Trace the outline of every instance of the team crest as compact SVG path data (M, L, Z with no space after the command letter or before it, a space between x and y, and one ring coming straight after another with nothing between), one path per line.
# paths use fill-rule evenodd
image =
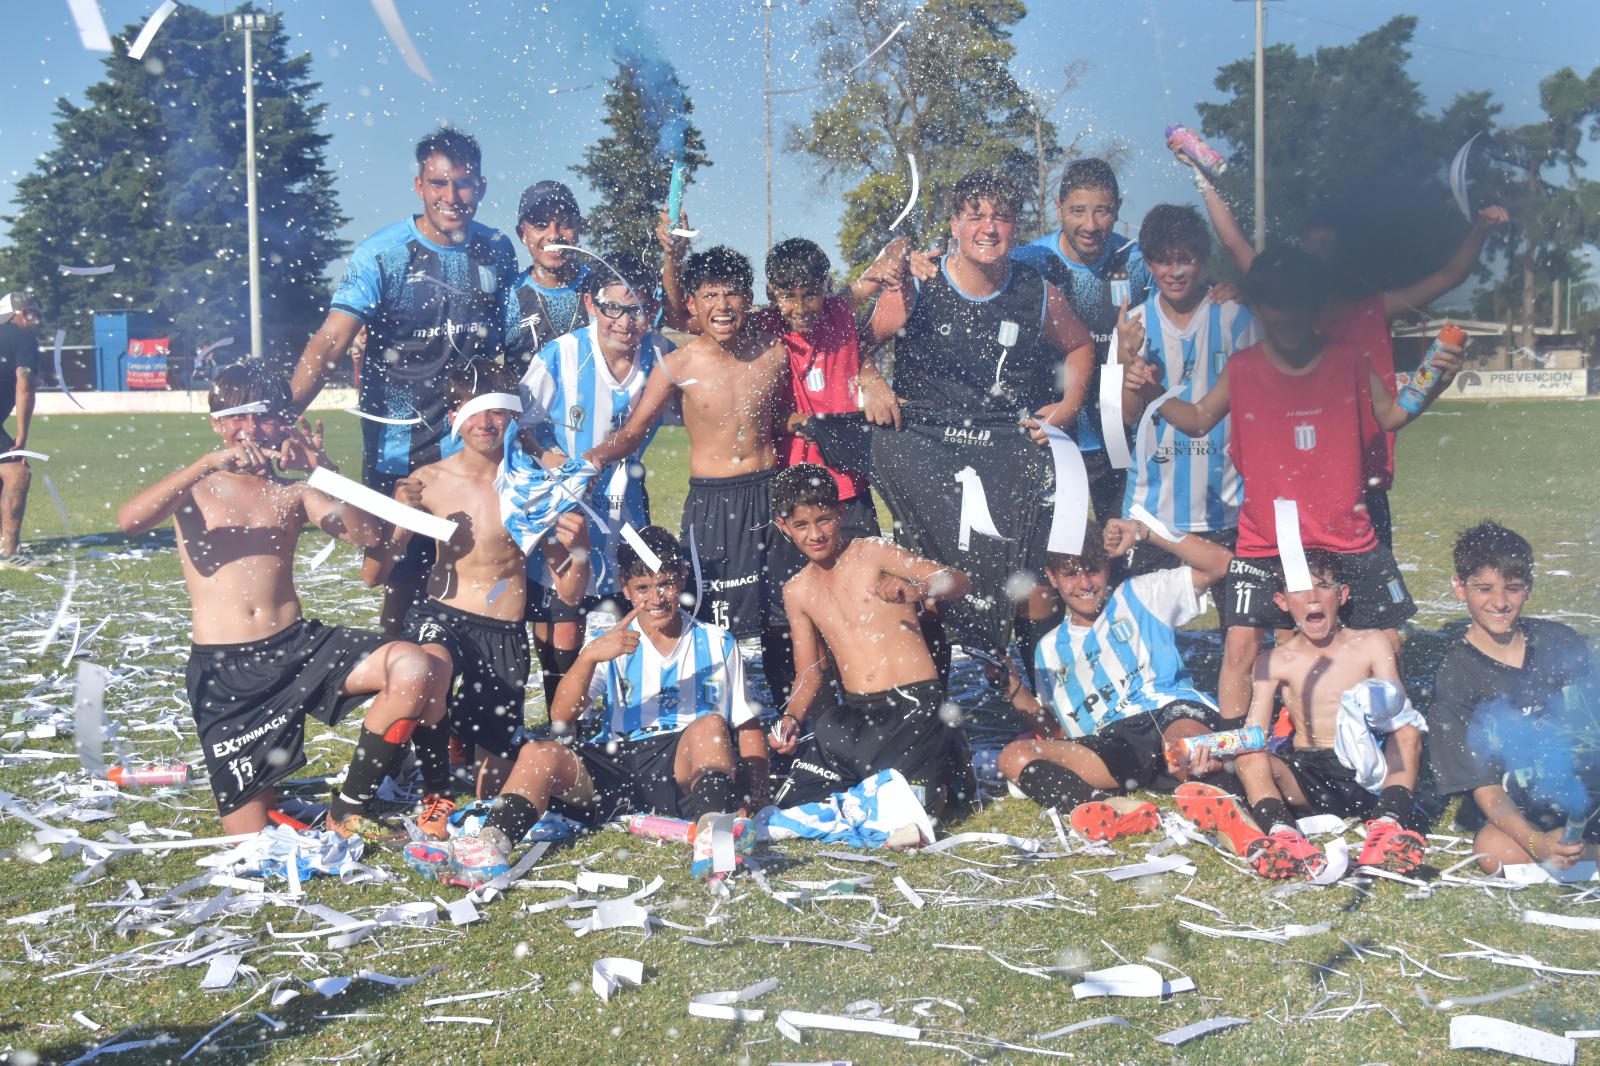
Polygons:
M705 682L702 687L702 702L707 705L715 706L721 703L723 694L723 682L719 679L714 678Z
M1134 639L1135 631L1132 622L1124 619L1117 621L1110 626L1110 633L1113 639L1120 643L1129 643Z
M1316 437L1315 426L1310 423L1302 423L1294 427L1294 440L1295 446L1298 450L1307 451L1313 450L1316 444Z
M585 423L587 416L585 409L578 405L574 405L569 408L568 415L568 422L571 429L576 432L581 432Z
M477 266L479 289L485 293L493 293L497 286L497 272L492 266L484 265Z

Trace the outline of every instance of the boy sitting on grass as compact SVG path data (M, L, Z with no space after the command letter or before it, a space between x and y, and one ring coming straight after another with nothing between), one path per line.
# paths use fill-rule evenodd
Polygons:
M409 606L402 635L423 647L452 679L446 720L419 727L413 739L422 768L424 797L417 826L429 839L446 839L448 816L454 812L448 739L453 734L478 760L477 796L488 799L496 795L522 742L524 700L530 660L524 617L526 556L503 526L495 483L509 428L514 427L521 404L507 373L497 363L454 363L445 370L445 397L452 428L446 442L459 442L461 449L400 479L394 492L398 502L459 523L452 541L437 544L427 582L428 598ZM577 603L589 570L578 557L587 542L582 513L568 513L557 522L556 544L547 540L545 550L570 602ZM411 530L399 528L367 551L362 576L368 586L382 586L411 539Z
M1383 632L1344 628L1339 614L1351 591L1340 578L1340 556L1316 548L1305 553L1313 587L1305 591L1285 592L1280 568L1274 602L1292 618L1297 632L1257 658L1247 723L1270 733L1279 694L1294 724L1294 746L1281 755L1259 750L1239 755L1236 769L1252 806L1254 821L1269 834L1245 852L1253 867L1264 877L1316 876L1326 866L1326 857L1297 830L1294 813L1366 818L1367 836L1358 863L1404 874L1420 866L1426 845L1422 835L1403 825L1411 821L1427 723L1405 697L1395 651ZM1203 828L1225 831L1240 820L1236 799L1189 785L1179 791L1179 810ZM1209 769L1213 759L1196 759L1196 769Z
M1455 824L1475 834L1473 848L1484 871L1496 874L1505 864L1548 862L1567 869L1579 861L1600 859L1600 823L1590 820L1580 840L1564 843L1561 830L1570 817L1581 818L1600 784L1600 764L1593 759L1598 738L1593 705L1579 705L1596 697L1590 649L1580 635L1558 622L1521 616L1533 587L1533 552L1528 540L1501 525L1486 521L1458 536L1453 551L1455 596L1466 604L1471 622L1463 638L1447 652L1435 676L1434 697L1427 714L1433 738L1428 752L1435 785L1441 795L1462 794ZM1529 727L1495 741L1486 732L1497 714L1513 716ZM1546 743L1506 743L1513 736L1545 739Z
M660 527L646 527L639 535L660 566L655 570L627 540L617 543L616 554L624 594L634 608L612 629L588 642L559 686L551 714L552 732L566 741L535 741L524 746L481 832L475 837L458 837L442 845L418 843L405 848L406 862L424 878L481 884L509 870L509 854L555 799L580 810L596 824L628 811L686 818L696 823L693 875L706 878L712 873L712 819L742 806L734 775L740 775L750 810L762 805L767 768L767 748L756 709L747 692L742 661L734 638L725 630L696 620L679 607L689 564L678 541ZM606 704L606 728L595 742L575 742L576 724L597 700ZM749 823L741 819L735 830L738 847L745 850L755 842Z
M1140 522L1113 518L1102 527L1090 522L1080 555L1048 553L1045 573L1065 604L1067 619L1043 638L1034 653L1039 698L1030 693L1009 660L1008 699L1036 736L1015 740L1002 751L998 766L1005 777L1041 806L1070 812L1073 829L1087 840L1102 841L1153 831L1160 825L1156 806L1126 795L1134 789L1155 785L1167 776L1165 744L1216 730L1220 718L1215 704L1194 687L1176 643L1176 629L1207 611L1207 589L1223 578L1232 557L1227 548L1194 534L1171 540ZM1112 560L1143 544L1177 559L1179 566L1135 576L1112 588L1109 581Z
M118 511L118 527L132 536L173 519L181 566L193 607L193 644L187 670L187 690L223 829L230 835L265 829L275 805L274 785L305 764L304 737L308 714L330 725L371 699L345 780L333 796L326 827L342 837L358 836L370 842L400 843L406 834L370 816L370 806L385 777L397 767L417 723L442 717L448 677L418 645L303 618L292 575L299 534L308 522L340 539L366 548L378 542L379 521L303 483L278 476L275 470L335 469L321 449L321 425L312 433L293 428L288 382L258 361L246 361L219 373L210 390L211 423L225 445L135 495Z
M954 736L941 711L946 697L915 612L918 601L954 599L971 594L971 581L964 573L926 560L881 538L852 538L840 532L844 511L836 481L827 467L806 463L787 468L775 479L773 496L778 525L808 560L804 568L784 586L784 601L794 642L797 676L792 697L773 730L773 748L781 754L796 753L791 772L776 798L781 807L815 802L851 787L885 769L896 769L908 780L930 814L937 816L944 803L946 765ZM842 703L834 701L827 672L829 655L839 677Z

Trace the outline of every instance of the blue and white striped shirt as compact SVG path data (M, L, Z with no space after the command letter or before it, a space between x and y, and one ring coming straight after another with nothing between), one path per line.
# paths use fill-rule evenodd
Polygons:
M759 715L747 688L743 664L735 638L727 630L695 619L680 609L682 632L674 649L663 657L635 619L630 625L642 638L634 651L597 667L587 693L591 705L597 701L605 702L608 718L602 740L636 740L659 732L678 732L705 714L720 714L735 728Z
M1214 702L1196 691L1176 644L1176 628L1194 619L1207 608L1207 595L1194 589L1192 569L1186 566L1133 577L1114 589L1101 616L1090 626L1073 626L1069 620L1047 634L1034 653L1042 705L1053 712L1070 737L1088 736L1107 724L1132 715L1153 711L1177 700L1193 700L1214 708Z
M1124 492L1123 516L1137 503L1170 527L1181 532L1210 532L1237 527L1244 485L1227 452L1232 421L1226 417L1203 438L1193 438L1181 433L1157 414L1151 421L1152 449L1143 465L1136 462ZM1158 294L1152 293L1145 303L1130 312L1130 318L1144 320L1147 331L1146 359L1158 368L1163 391L1182 381L1181 399L1195 403L1215 385L1233 353L1256 342L1258 331L1250 312L1237 302L1216 304L1205 298L1183 329L1172 324L1160 308Z

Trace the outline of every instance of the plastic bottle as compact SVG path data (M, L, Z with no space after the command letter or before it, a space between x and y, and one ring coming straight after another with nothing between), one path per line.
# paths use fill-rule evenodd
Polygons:
M1408 412L1415 413L1421 409L1440 375L1434 365L1438 353L1443 346L1459 347L1465 344L1468 334L1453 324L1445 323L1409 383L1401 389L1397 398L1400 406Z
M150 768L135 770L118 767L112 768L108 774L108 779L119 788L134 787L151 787L186 784L188 780L188 766L180 764L175 766L163 768Z
M692 842L694 823L686 820L654 815L635 814L623 819L630 833L655 839L675 841L685 843Z
M1215 758L1230 758L1247 752L1263 750L1266 746L1266 733L1260 726L1248 726L1241 729L1198 735L1171 742L1166 745L1166 757L1169 769L1175 770L1189 763L1196 751L1208 750Z
M1226 172L1228 166L1226 158L1206 144L1194 130L1182 125L1174 125L1166 128L1165 134L1168 142L1177 142L1177 148L1208 175L1219 175Z

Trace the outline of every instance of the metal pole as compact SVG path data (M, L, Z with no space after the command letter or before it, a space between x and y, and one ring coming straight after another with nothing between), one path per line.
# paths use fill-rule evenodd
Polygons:
M244 33L245 43L245 79L246 135L248 264L251 346L253 355L258 358L265 357L261 303L260 255L259 239L253 75L253 35L251 29L246 28Z
M1264 94L1265 90L1264 65L1264 0L1256 0L1256 42L1254 84L1255 101L1254 130L1255 145L1254 152L1254 245L1258 252L1265 248L1265 146Z
M765 66L765 90L766 190L766 246L769 250L772 246L772 118L771 95L771 41L770 18L772 0L766 0L764 7Z

